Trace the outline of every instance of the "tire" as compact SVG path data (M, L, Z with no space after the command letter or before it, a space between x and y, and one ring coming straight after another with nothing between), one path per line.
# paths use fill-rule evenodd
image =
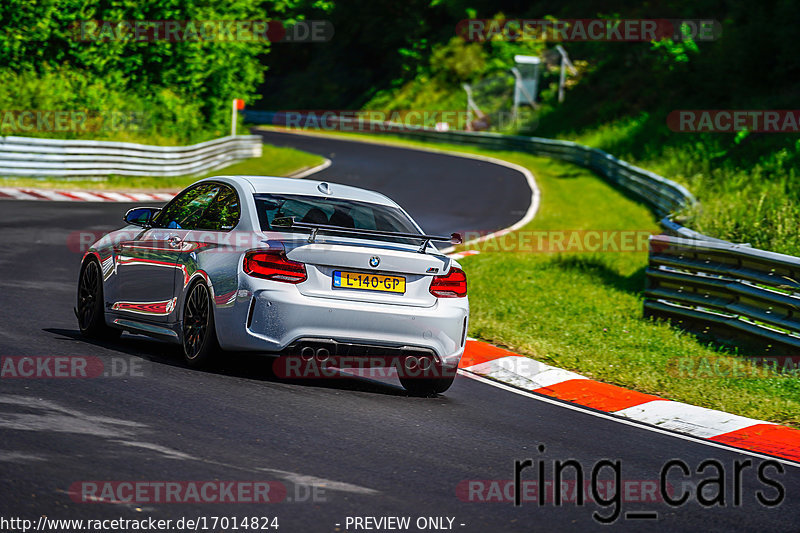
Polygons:
M415 396L429 396L435 394L440 394L446 392L451 386L455 378L455 370L452 375L435 378L424 378L400 377L400 382L409 394Z
M93 257L84 262L79 275L76 308L76 312L80 332L87 337L110 340L117 339L123 331L108 326L105 321L102 271L99 261Z
M207 286L202 282L197 281L188 291L184 307L183 319L182 344L184 358L188 365L194 368L198 368L206 366L212 361L220 349L217 341L213 311L213 303Z

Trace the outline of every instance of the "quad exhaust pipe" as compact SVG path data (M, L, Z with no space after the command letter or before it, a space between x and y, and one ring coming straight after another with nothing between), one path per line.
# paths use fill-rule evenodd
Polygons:
M407 371L411 371L420 370L425 371L430 370L434 363L431 357L427 356L415 357L417 356L408 356L403 360L404 367Z
M321 347L315 348L311 346L304 346L300 351L300 356L302 360L307 362L313 359L320 363L324 363L330 359L330 350L325 347Z
M316 349L315 356L316 360L321 363L325 362L330 358L330 354L329 349L322 347Z
M309 339L300 341L294 350L295 357L299 352L299 356L305 364L313 361L320 365L330 365L336 367L343 362L339 360L342 356L345 360L349 357L357 358L362 357L372 365L388 367L399 364L398 371L404 371L414 376L424 376L437 368L438 363L435 355L426 351L401 348L386 348L385 352L380 346L370 346L361 353L351 354L347 344L342 348L335 342L318 341Z
M311 347L310 346L306 346L301 349L300 353L300 357L305 361L309 361L314 358L315 352L315 350Z

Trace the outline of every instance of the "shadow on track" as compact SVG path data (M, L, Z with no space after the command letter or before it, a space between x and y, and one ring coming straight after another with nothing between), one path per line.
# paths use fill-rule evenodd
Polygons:
M192 369L184 362L180 347L143 336L126 333L118 340L101 340L85 337L77 330L54 328L42 328L45 333L60 336L60 340L84 343L143 359L155 365L162 365L185 369L192 372L200 372L269 383L372 393L399 397L410 396L400 385L371 379L343 374L335 379L325 378L290 379L277 376L273 370L275 357L263 354L225 352L222 357L218 357L207 369ZM440 394L435 398L444 399Z

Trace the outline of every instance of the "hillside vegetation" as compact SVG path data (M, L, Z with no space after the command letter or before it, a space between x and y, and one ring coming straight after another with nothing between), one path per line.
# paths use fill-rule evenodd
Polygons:
M235 0L219 3L196 0L166 0L153 3L134 0L4 0L0 9L0 135L128 140L164 144L185 144L227 134L230 130L230 108L232 99L237 97L253 104L266 67L261 63L271 46L266 40L225 38L221 30L210 38L190 38L188 29L180 38L151 38L144 30L138 38L132 25L149 21L213 21L249 21L288 17L303 0ZM57 112L79 113L78 119L68 119L60 126L53 123ZM34 113L35 123L21 118L24 112Z
M800 217L800 132L766 133L743 130L732 133L677 132L668 127L667 118L673 111L693 109L796 110L800 87L800 56L796 53L795 32L800 13L791 0L771 0L755 3L715 0L651 2L609 12L607 4L588 0L564 2L557 7L545 2L447 0L403 3L402 12L418 11L416 22L400 20L381 37L370 31L356 41L369 57L383 55L371 72L361 72L346 85L343 76L357 71L354 62L361 60L345 51L353 42L334 42L310 59L301 54L310 65L327 64L312 84L303 68L286 69L287 57L267 59L275 62L277 83L269 94L276 103L289 94L311 109L352 105L365 109L399 110L406 109L465 109L467 101L461 83L472 83L478 105L490 111L510 108L510 68L516 53L553 57L554 42L531 41L509 42L497 39L482 42L465 42L456 35L456 24L465 18L541 18L572 19L596 17L620 18L716 19L722 34L716 40L666 39L656 42L563 42L579 73L569 76L565 102L557 103L558 64L550 60L543 75L539 100L542 105L522 122L500 131L574 140L603 149L687 185L701 201L700 207L680 215L687 224L710 235L771 250L800 255L800 243L795 236ZM378 5L361 14L335 3L330 17L373 17L390 15ZM345 27L337 36L355 31ZM310 91L322 84L326 91Z

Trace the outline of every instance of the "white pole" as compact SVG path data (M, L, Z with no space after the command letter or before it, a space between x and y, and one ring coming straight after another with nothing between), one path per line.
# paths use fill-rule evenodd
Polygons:
M564 94L566 73L566 68L568 67L573 75L577 75L577 71L570 60L566 51L560 44L555 47L561 56L561 66L558 99L559 102L563 102L564 98Z
M231 136L235 136L236 135L237 113L237 99L233 99L232 102L232 113L231 132Z
M465 83L462 83L462 87L465 91L467 95L467 112L465 129L468 131L471 131L472 115L472 108L471 106L472 102L472 98L471 89L469 85Z
M521 91L522 87L522 79L521 75L519 71L516 67L512 67L511 71L515 78L515 87L513 101L512 111L512 115L511 119L512 123L516 123L518 113L519 103L519 95Z

